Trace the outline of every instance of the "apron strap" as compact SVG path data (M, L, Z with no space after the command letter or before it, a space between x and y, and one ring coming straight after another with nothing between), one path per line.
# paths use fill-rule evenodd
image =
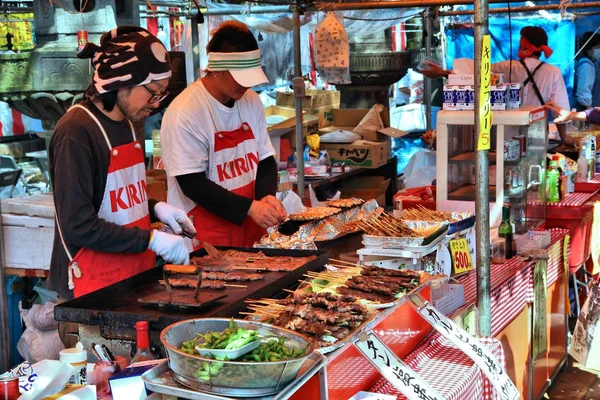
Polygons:
M104 128L100 122L94 114L87 108L79 104L72 106L78 108L79 108L87 112L88 114L97 125L101 132L110 151L112 151L113 148L108 137L106 132ZM129 120L127 120L129 124L131 131L132 135L132 139L134 142L138 140L137 139L135 135L135 131L132 122Z
M544 106L545 102L545 101L540 91L534 78L534 76L544 63L545 62L540 62L540 64L531 72L524 61L523 60L519 60L520 62L527 72L528 78L524 81L523 86L524 87L529 83L531 83L538 99L540 101L540 105Z

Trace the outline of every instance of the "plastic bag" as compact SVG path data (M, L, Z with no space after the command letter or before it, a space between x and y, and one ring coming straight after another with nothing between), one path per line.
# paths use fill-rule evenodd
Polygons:
M597 353L600 351L600 336L595 331L599 328L600 318L600 287L595 283L591 289L578 318L571 342L569 353L572 357L586 368L600 370L600 358Z
M65 348L61 340L57 329L44 331L30 328L27 328L23 333L17 344L17 349L22 358L32 362L36 362L47 359L52 360L58 359L60 351Z
M350 65L349 57L349 40L343 24L343 16L339 17L334 12L329 12L326 17L317 27L315 31L316 41L316 63L321 79L333 84L350 84L351 82L349 69Z
M25 387L20 385L21 395L18 400L35 400L50 396L63 390L73 372L73 368L69 363L52 360L44 360L37 363L32 366L32 373L29 377L35 379L27 379L32 382Z
M47 302L43 305L34 304L31 309L27 310L28 309L21 310L21 315L27 327L32 329L44 331L55 330L58 328L58 322L54 318L54 309L56 304L51 302Z
M405 178L405 188L410 188L424 186L429 186L436 177L436 153L432 151L424 149L419 149L411 158L404 170Z
M380 104L375 104L363 118L359 124L352 131L362 136L363 136L367 133L375 132L384 128L384 124L381 118L380 113L384 110L384 106Z
M305 207L302 202L302 200L293 190L287 190L283 192L277 193L277 197L282 203L288 215L301 212L305 209Z

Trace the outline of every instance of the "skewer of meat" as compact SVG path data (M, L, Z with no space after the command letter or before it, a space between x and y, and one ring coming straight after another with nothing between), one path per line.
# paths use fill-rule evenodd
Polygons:
M364 276L360 275L349 278L349 280L357 284L363 284L372 286L376 286L388 288L396 294L406 289L412 290L418 285L409 281L390 281L383 278L379 278L371 276Z
M336 289L340 294L346 294L362 298L369 301L378 302L383 304L392 302L396 299L393 296L381 294L382 293L367 292L353 288L348 287L344 286L341 286Z
M365 315L353 314L349 312L342 312L317 308L307 304L291 304L286 307L286 311L293 315L295 315L307 320L319 321L331 324L337 323L338 324L360 321L365 319Z
M202 280L212 280L235 281L253 281L260 280L264 279L264 275L256 273L229 272L228 272L206 272L202 271Z
M175 278L169 278L169 282L171 286L176 287L183 287L196 288L197 282L197 278L183 277L178 278L174 277ZM213 280L209 281L202 280L200 287L202 289L226 289L226 283L222 281ZM158 284L165 285L165 281L160 279Z
M395 277L404 277L414 279L420 279L420 275L419 272L408 270L396 270L384 268L380 268L375 266L364 266L361 270L361 275L375 275Z

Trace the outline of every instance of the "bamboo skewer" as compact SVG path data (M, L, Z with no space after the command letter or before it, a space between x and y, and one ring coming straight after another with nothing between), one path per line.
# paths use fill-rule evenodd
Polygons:
M243 288L247 289L248 286L246 285L230 284L224 284L225 287Z
M331 258L328 260L333 261L337 263L346 264L356 267L357 267L357 264L341 260Z

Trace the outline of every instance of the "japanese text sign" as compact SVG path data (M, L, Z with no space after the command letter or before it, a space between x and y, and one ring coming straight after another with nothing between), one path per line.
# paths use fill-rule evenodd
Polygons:
M479 108L480 110L480 130L477 151L489 150L491 143L491 134L490 136L492 122L491 99L491 55L490 36L488 35L484 35L482 43L482 58L480 76L480 83L481 83L479 96L480 100Z
M428 302L423 300L414 294L411 298L413 306L423 318L443 336L472 359L485 375L496 390L499 398L506 400L516 400L520 398L520 394L502 366L495 357L480 341L458 326Z
M470 251L467 240L464 238L455 240L451 240L449 244L451 255L454 275L457 275L465 273L474 269L472 262Z
M420 378L420 376L395 355L371 330L367 333L362 335L353 343L358 349L377 369L388 381L410 400L440 400L445 399Z

